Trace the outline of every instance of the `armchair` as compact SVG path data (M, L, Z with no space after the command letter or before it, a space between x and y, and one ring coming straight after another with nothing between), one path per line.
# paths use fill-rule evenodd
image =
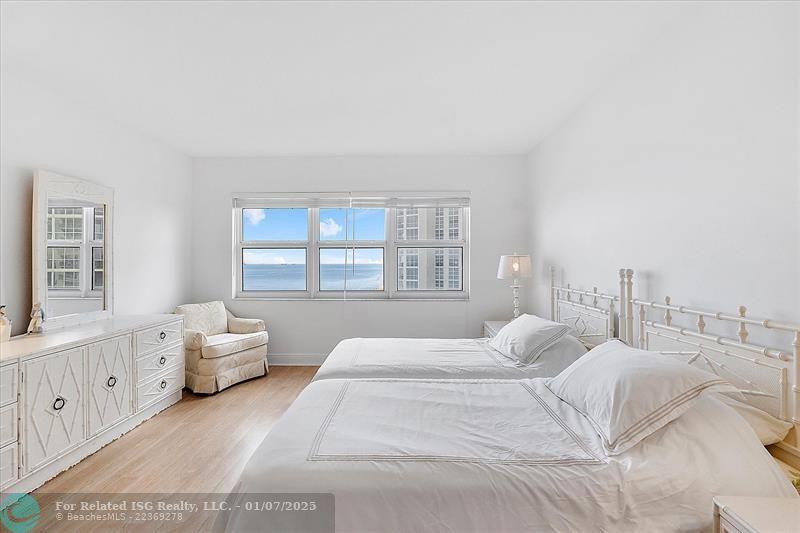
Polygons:
M268 335L263 320L239 318L231 314L220 300L206 303L182 305L176 308L176 313L184 316L184 339L186 355L186 386L196 393L215 393L242 381L265 375L268 371L267 353Z

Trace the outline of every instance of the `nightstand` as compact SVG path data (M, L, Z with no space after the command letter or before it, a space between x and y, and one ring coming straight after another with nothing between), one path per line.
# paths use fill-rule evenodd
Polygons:
M509 323L511 321L485 321L483 325L483 336L489 338L496 336L496 335L502 327Z
M800 498L776 498L717 496L714 500L714 533L795 533L800 531Z

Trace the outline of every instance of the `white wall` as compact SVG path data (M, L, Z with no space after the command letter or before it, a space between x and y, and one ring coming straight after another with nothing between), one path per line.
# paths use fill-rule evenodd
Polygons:
M747 304L752 313L800 320L798 131L798 4L724 3L694 5L690 13L623 69L529 155L530 247L541 270L547 263L564 267L568 282L614 288L617 267L636 268L639 295L661 299L667 293L677 302L735 310L739 304ZM537 305L544 301L545 286L540 282L534 289Z
M7 305L15 334L25 332L31 305L31 223L32 179L34 168L41 168L102 183L115 188L115 313L167 312L188 298L191 255L190 227L191 160L130 131L114 122L95 115L91 110L50 92L41 84L33 83L4 66L2 74L0 121L0 301Z
M399 157L380 157L213 158L196 158L194 166L194 213L193 218L195 250L193 295L196 302L223 298L233 312L242 316L263 318L269 326L271 361L318 362L341 338L393 336L400 337L472 337L480 335L483 320L509 317L511 309L511 292L506 283L495 278L499 254L524 250L526 241L524 197L525 156L441 156ZM391 190L469 190L472 194L471 225L471 302L355 301L252 301L231 299L232 275L232 230L231 201L233 193L256 192Z

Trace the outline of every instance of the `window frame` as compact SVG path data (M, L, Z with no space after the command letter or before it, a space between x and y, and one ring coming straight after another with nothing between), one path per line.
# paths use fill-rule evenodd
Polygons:
M350 198L346 195L326 193L286 193L280 194L232 194L233 241L232 252L232 298L242 300L304 300L323 301L362 300L415 300L468 301L470 293L470 205L412 205L392 205L387 194L382 193L387 199L385 206L379 203L364 205L342 204ZM251 248L297 248L306 250L306 291L243 291L243 250ZM398 248L462 248L461 289L430 289L398 290ZM353 290L333 291L320 289L320 250L327 249L383 248L383 290ZM290 208L307 208L308 224L308 239L303 241L243 241L243 210L253 208L271 209ZM431 208L436 207L457 207L462 210L461 233L459 240L397 240L396 210L405 207ZM365 208L384 209L385 240L320 240L320 210L332 207L360 209ZM469 197L468 193L459 193L459 197ZM454 194L448 193L442 197L452 198ZM376 193L371 193L370 198L374 198ZM423 193L428 198L430 193Z
M95 287L94 280L95 269L94 265L93 248L103 248L103 272L104 286L106 282L105 271L106 267L105 258L105 239L96 239L94 230L97 206L71 205L66 201L63 205L48 205L46 211L46 245L44 251L45 271L45 287L49 299L57 300L82 299L104 299L104 287ZM50 287L49 280L49 250L55 248L73 248L79 250L79 286L67 288ZM62 209L64 208L81 209L81 226L82 232L81 239L51 239L50 209ZM105 206L103 206L103 237L105 237L106 229ZM55 222L51 228L55 227Z

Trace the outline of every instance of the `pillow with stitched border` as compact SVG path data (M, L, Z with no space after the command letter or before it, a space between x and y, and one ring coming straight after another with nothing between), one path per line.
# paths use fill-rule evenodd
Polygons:
M514 359L525 365L535 362L542 353L564 337L572 332L570 326L550 321L533 315L523 314L509 323L499 330L495 337L489 340L489 345L507 357Z
M611 340L593 349L547 383L548 388L557 396L583 414L598 432L607 455L617 455L629 449L691 408L703 392L713 388L718 392L736 390L728 382L718 376L656 353L632 348L617 340Z

